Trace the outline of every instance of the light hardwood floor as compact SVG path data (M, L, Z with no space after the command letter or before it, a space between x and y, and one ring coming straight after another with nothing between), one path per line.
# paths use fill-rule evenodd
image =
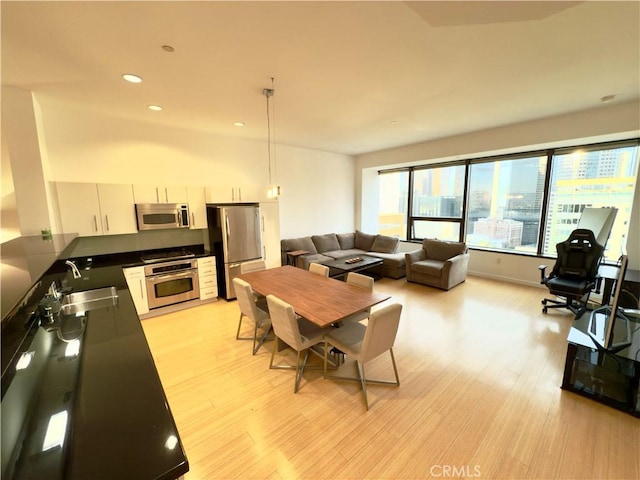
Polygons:
M640 419L560 389L571 315L557 311L542 315L540 301L548 291L470 276L464 284L446 292L400 280L382 279L374 287L404 305L395 350L401 383L400 387L370 386L369 392L370 411L365 411L358 384L325 380L319 370L306 371L298 394L293 393L293 371L268 369L272 340L253 357L250 342L234 340L239 313L236 302L219 302L142 321L143 325L190 463L186 480L241 478L299 479L416 479L431 478L640 479ZM373 361L367 374L392 377L387 355Z

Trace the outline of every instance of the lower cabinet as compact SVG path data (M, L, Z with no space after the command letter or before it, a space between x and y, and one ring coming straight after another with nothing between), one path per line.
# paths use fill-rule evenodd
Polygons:
M218 294L217 287L216 264L216 260L214 256L207 257L198 258L198 273L200 293L200 299L205 300L217 298Z
M139 267L122 268L123 270L128 287L133 299L136 310L139 315L145 314L149 312L148 300L147 295L144 268L143 266Z

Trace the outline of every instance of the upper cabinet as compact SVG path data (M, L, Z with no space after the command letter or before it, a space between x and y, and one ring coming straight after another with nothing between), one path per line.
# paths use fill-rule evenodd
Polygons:
M206 191L206 198L208 203L235 203L258 202L266 200L266 188L261 188L255 184L247 183L234 185L226 183L224 184L215 184L207 186Z
M190 228L199 229L207 228L206 197L205 186L189 186L187 189L188 202L190 215Z
M137 233L133 193L131 185L64 182L57 182L56 186L61 222L64 233L76 233L80 236Z
M135 203L188 203L187 189L185 186L153 185L134 185L133 188Z

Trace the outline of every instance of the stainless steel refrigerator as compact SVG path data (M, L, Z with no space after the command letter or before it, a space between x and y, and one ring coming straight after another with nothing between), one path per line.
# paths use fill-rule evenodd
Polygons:
M207 204L207 214L209 241L209 250L215 254L219 296L228 300L236 298L232 280L239 274L243 263L257 260L262 258L262 251L261 220L259 207L258 203L245 203L241 204Z

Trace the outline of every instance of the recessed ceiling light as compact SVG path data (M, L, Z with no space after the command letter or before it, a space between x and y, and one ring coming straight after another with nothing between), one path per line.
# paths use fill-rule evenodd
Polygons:
M391 121L390 122L391 125L396 125L397 123L397 121L393 120Z
M616 95L611 94L609 95L608 95L601 97L601 102L603 102L604 103L609 102L615 99Z
M151 110L156 111L161 111L162 109L162 107L158 105L150 105L147 107Z
M122 77L127 81L133 83L140 83L143 81L142 78L136 75L132 74L123 74Z
M234 121L234 126L239 127L244 127L245 125L245 123L240 121L236 121L235 123Z
M164 51L169 52L174 52L175 48L169 45L164 45L161 47Z

